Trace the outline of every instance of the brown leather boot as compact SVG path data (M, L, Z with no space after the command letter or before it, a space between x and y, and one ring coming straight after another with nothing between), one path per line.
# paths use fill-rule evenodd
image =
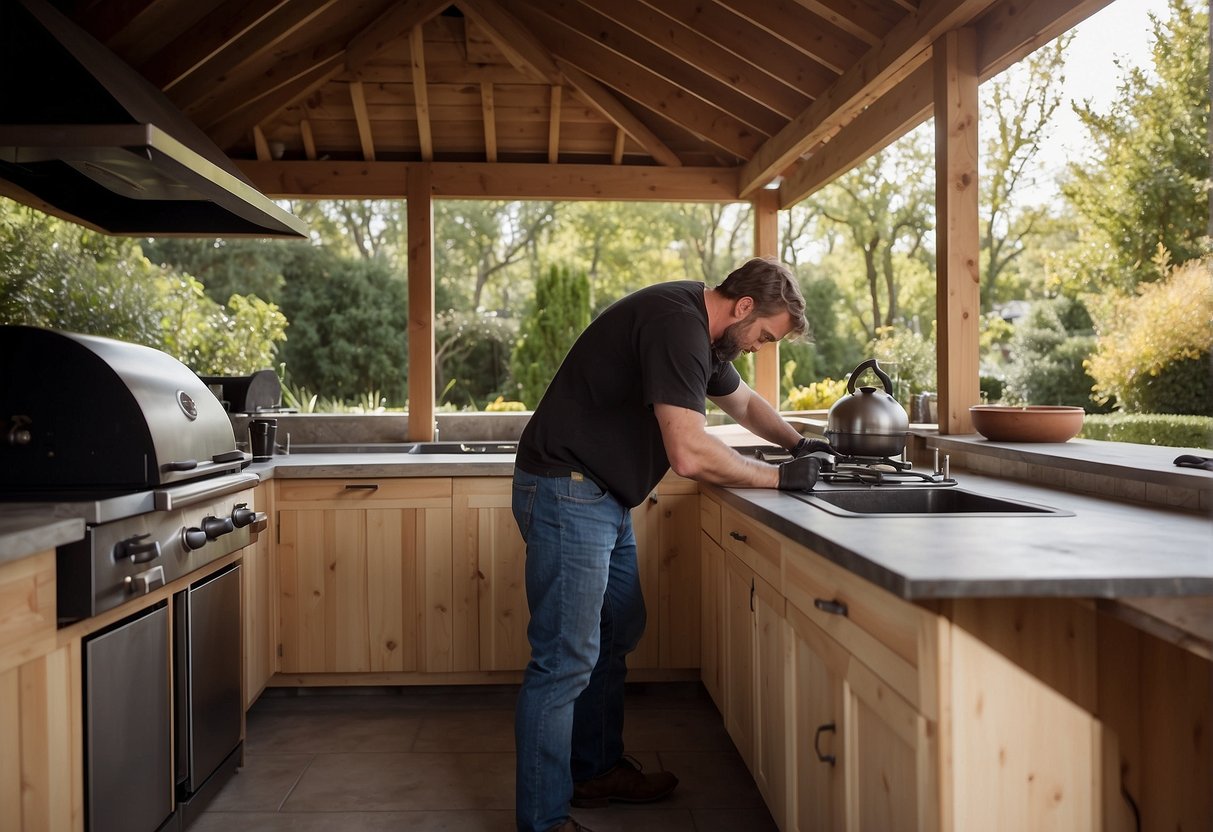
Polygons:
M569 817L565 822L557 826L551 828L548 832L594 832L581 824Z
M645 803L662 799L671 793L679 781L671 772L660 771L647 775L636 762L625 756L609 771L591 780L574 784L574 792L571 805L580 808L599 808L607 806L610 801L633 803Z

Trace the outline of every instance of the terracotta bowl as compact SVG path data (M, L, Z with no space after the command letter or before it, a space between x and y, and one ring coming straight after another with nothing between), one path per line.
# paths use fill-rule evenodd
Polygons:
M1049 443L1064 442L1075 436L1083 426L1084 408L1069 406L1032 406L1018 407L991 405L978 405L969 408L973 425L976 431L988 439L996 441Z

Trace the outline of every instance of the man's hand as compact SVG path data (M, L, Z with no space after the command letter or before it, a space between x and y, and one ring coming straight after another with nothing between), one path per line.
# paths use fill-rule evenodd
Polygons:
M790 451L795 459L816 452L825 452L836 456L837 453L827 442L819 440L811 440L807 438L802 438Z
M820 459L810 456L802 456L783 463L778 466L778 489L783 490L789 490L810 491L816 483L820 469Z

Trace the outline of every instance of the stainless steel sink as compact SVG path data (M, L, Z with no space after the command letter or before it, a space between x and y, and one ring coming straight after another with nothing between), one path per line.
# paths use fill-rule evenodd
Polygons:
M416 444L408 453L417 454L435 454L458 455L487 454L507 454L512 455L516 453L517 442L509 441L474 441L472 442L425 442Z
M927 487L923 488L893 486L860 490L836 490L792 494L797 498L815 507L836 515L850 517L893 516L962 516L966 517L1051 516L1074 516L1073 512L1007 498L990 496L954 487Z

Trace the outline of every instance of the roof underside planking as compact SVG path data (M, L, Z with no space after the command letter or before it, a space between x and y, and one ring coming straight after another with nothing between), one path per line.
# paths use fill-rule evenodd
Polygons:
M934 97L930 65L932 46L948 31L970 27L976 35L978 77L987 79L1105 5L1109 0L320 0L59 0L63 10L163 91L270 196L401 198L410 166L428 162L436 197L697 200L740 200L777 181L780 208L796 203L930 116Z

